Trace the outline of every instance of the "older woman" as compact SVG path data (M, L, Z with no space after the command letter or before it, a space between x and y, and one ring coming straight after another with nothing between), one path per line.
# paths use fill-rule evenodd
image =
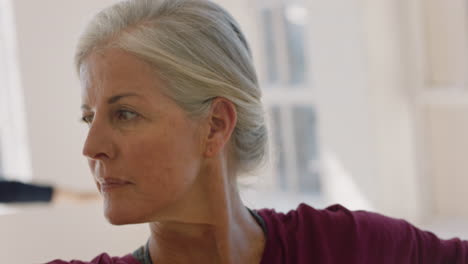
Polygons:
M215 4L206 0L132 0L118 3L100 12L90 23L80 40L76 55L76 65L82 85L83 121L90 126L83 152L87 158L97 186L104 199L104 213L110 223L117 225L140 223L149 223L151 233L147 243L132 254L121 257L98 256L90 263L156 263L228 263L232 264L325 263L468 263L468 243L456 239L448 241L440 240L430 233L418 230L406 222L366 212L352 212L338 205L320 211L303 204L286 215L270 210L249 210L241 201L236 184L237 175L255 170L265 158L267 135L261 101L261 95L248 45L236 21L224 10ZM57 260L50 263L69 263Z

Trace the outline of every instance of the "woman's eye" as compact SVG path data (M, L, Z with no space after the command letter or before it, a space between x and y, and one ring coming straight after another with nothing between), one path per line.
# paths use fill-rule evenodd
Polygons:
M137 117L139 115L135 113L127 110L120 110L117 112L117 116L120 121L130 121Z
M83 116L81 119L81 121L89 125L92 123L93 119L93 115L85 115L87 116Z

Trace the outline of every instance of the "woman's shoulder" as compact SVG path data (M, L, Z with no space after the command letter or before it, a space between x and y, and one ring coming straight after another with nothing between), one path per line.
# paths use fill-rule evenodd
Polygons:
M317 209L305 204L300 204L297 208L286 213L278 212L271 209L261 209L257 211L265 223L267 228L267 241L262 264L267 263L281 263L274 260L283 259L283 263L309 263L312 261L319 263L359 263L357 260L359 254L356 249L358 237L356 230L356 218L355 213L340 205L336 205L330 206L324 209ZM340 255L335 253L340 251Z
M407 224L408 223L404 220L385 216L378 213L361 210L353 211L339 204L335 204L322 209L317 209L304 203L300 203L297 208L286 213L281 212L277 212L273 209L261 209L257 210L258 214L267 222L274 226L309 227L314 226L321 229L329 227L337 228L337 224L348 226L353 226L361 228L372 228L373 225L379 226L384 225L394 225L398 226Z
M405 220L389 217L376 213L365 211L352 211L339 204L333 205L323 209L317 209L305 204L300 204L297 208L286 213L277 212L271 209L262 209L257 211L266 224L268 231L267 254L271 260L279 255L289 259L292 255L294 260L286 263L308 263L294 261L298 259L320 259L319 263L468 263L468 242L458 239L442 240L432 233L417 228Z
M402 240L403 234L407 234L408 230L414 228L411 224L404 220L390 217L377 213L361 210L353 211L339 204L332 205L323 209L317 209L302 203L297 208L286 213L277 212L271 209L262 209L258 210L258 214L263 218L269 232L281 239L285 239L289 241L308 241L312 243L331 244L329 245L349 247L349 241L354 245L375 241L384 242L391 237Z
M46 263L47 264L140 264L140 262L136 260L132 254L129 254L122 257L112 257L110 256L106 253L102 253L90 261L71 260L71 261L56 260Z
M286 213L278 212L273 209L268 209L266 208L257 210L258 214L267 222L273 225L288 226L295 226L303 224L311 225L311 223L323 225L335 224L337 221L340 222L354 221L358 218L372 217L374 213L363 211L352 211L339 204L332 205L324 209L317 209L305 203L300 203L297 208Z

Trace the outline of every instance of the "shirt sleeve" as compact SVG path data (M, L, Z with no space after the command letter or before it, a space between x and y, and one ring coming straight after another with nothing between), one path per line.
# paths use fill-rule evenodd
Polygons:
M360 211L355 211L354 215L358 236L358 242L360 254L363 263L381 263L442 264L448 263L457 264L468 264L468 241L463 241L458 238L447 240L440 239L433 233L421 230L404 220L386 217L379 214Z
M6 203L13 202L50 202L52 197L53 190L53 186L45 186L30 184L23 183L15 181L0 181L0 202Z

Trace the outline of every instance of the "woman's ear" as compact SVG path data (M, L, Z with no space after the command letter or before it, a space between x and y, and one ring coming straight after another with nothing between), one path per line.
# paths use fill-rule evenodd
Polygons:
M230 101L226 99L221 97L216 97L212 102L209 114L208 116L209 132L206 138L205 151L204 153L206 157L213 157L220 153L224 148L229 141L236 125L237 121L237 113L235 105Z

